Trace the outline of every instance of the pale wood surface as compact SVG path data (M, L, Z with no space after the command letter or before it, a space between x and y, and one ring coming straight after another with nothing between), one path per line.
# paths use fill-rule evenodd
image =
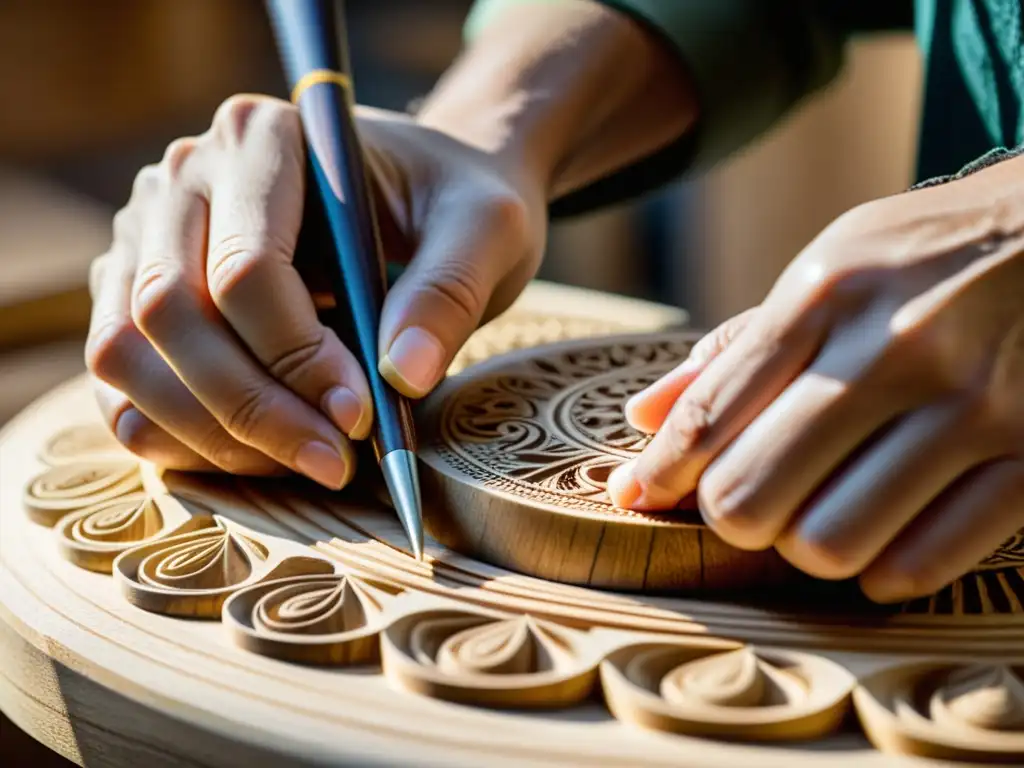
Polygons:
M0 708L30 734L79 764L92 766L467 765L879 766L946 765L900 757L897 752L1021 763L1024 735L1016 720L1024 630L1018 569L976 575L945 596L879 615L850 602L815 603L800 591L776 605L721 599L618 594L531 578L457 554L429 539L423 564L409 558L399 522L365 488L334 496L299 481L259 481L161 472L144 463L126 477L112 458L126 458L104 435L85 383L77 379L42 399L0 432ZM854 710L879 750L866 741ZM939 670L918 666L941 659Z
M606 479L615 467L638 454L650 439L627 426L623 414L625 401L677 365L701 335L696 332L678 331L568 341L501 355L445 382L423 405L420 437L426 519L430 532L446 546L511 570L560 582L626 590L716 590L799 583L799 575L772 550L747 552L728 546L706 527L695 510L663 514L645 514L613 507L607 494Z

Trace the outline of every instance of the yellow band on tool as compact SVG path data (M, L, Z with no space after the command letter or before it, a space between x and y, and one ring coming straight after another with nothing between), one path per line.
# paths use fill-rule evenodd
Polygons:
M302 76L295 85L291 94L291 101L296 104L304 91L311 86L324 83L333 83L338 85L349 92L351 88L351 79L345 74L331 70L322 69L311 71Z

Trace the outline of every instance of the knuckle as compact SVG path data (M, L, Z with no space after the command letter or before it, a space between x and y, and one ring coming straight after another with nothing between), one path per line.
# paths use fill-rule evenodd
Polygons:
M710 405L707 401L684 394L671 409L666 426L663 430L668 452L679 456L706 451L710 444L711 426Z
M109 271L111 256L109 252L96 257L89 265L88 284L90 295L94 300L100 292L100 287Z
M489 298L486 280L481 276L479 268L469 262L461 261L439 265L426 277L423 290L434 293L452 308L463 321L474 323L482 316Z
M144 199L153 193L159 186L161 173L158 165L152 164L143 167L137 174L133 183L131 199L136 201Z
M288 111L291 105L281 100L254 94L236 94L227 98L216 111L213 121L213 134L222 142L231 146L239 146L245 141L254 125L257 112L265 110L270 113L272 125L275 115Z
M290 249L281 241L271 237L256 238L239 234L234 234L221 239L210 248L207 261L207 279L210 292L215 301L227 299L268 264L276 262L285 263L290 262Z
M275 135L290 139L301 135L301 126L300 115L297 107L289 102L278 99L266 99L263 103L263 108L266 112L267 122L269 130Z
M175 307L188 290L185 280L180 271L166 263L158 262L143 267L138 273L133 288L131 300L132 317L136 325L144 332L152 331L156 322L170 310Z
M161 162L162 176L165 184L174 184L182 179L186 165L195 152L197 145L197 139L193 137L184 137L173 141L168 145Z
M136 216L135 212L130 206L121 209L116 213L113 219L113 235L115 240L121 240L126 239L135 231Z
M300 378L323 358L323 352L325 348L326 334L321 332L314 337L274 359L266 362L268 370L274 378L288 385L296 379Z
M259 426L263 422L265 415L272 409L273 393L266 388L261 387L253 389L241 397L235 404L222 423L228 433L244 443L250 443L258 433Z
M123 372L129 367L139 345L143 343L139 333L129 318L114 317L94 324L90 329L84 350L86 368L99 379L115 386L123 377Z
M756 497L756 490L729 488L717 482L712 469L702 477L697 486L697 504L702 516L710 527L725 542L740 549L752 551L764 550L772 546L777 532L775 522L764 518L763 509Z
M253 468L252 450L236 442L218 424L197 441L197 452L220 469L230 474L246 474Z
M483 203L483 214L486 218L488 226L495 232L504 237L513 236L520 236L528 230L528 212L524 201L515 194L502 192L490 195Z

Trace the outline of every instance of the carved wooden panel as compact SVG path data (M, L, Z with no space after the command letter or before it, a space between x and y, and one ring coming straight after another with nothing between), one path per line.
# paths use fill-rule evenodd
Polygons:
M304 482L163 473L122 453L97 425L86 385L78 380L46 397L0 434L0 706L16 723L75 761L85 765L321 766L386 761L396 764L563 765L908 766L903 754L1019 764L1024 761L1024 597L1018 538L984 571L961 580L937 597L889 610L868 606L846 594L793 588L767 602L712 594L691 598L612 592L538 579L473 559L429 539L424 563L410 558L399 522L373 498L322 491ZM573 427L576 442L595 432L624 452L634 444L599 418ZM579 494L586 504L598 503L599 489ZM580 506L590 516L619 514Z
M737 588L799 581L798 575L772 550L748 553L726 545L705 526L695 510L664 514L641 513L613 507L606 492L607 475L620 463L638 454L650 439L629 427L623 416L624 403L684 359L699 334L690 331L661 334L574 340L499 356L449 380L425 403L420 452L426 471L423 480L428 507L425 519L431 533L446 546L513 570L557 581L606 588L651 590Z

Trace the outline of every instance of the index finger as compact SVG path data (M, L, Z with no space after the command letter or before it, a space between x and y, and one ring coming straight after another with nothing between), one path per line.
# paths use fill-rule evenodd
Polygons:
M766 306L755 320L744 328L733 342L684 390L651 442L638 458L620 467L609 481L609 491L616 506L640 509L670 509L695 490L702 473L711 463L799 374L813 358L820 346L824 324L815 313L787 317Z

